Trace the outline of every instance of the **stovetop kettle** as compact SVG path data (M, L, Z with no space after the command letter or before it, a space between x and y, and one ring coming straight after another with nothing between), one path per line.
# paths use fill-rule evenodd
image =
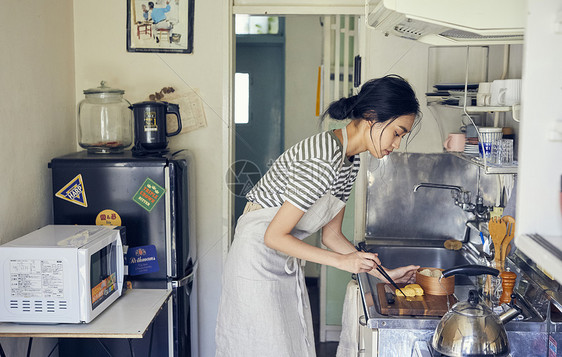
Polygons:
M521 309L512 302L511 309L498 316L485 304L481 302L477 290L471 290L467 301L458 302L443 316L436 329L431 342L433 349L443 355L454 357L469 356L508 356L510 348L504 324L510 321L521 313ZM465 265L443 271L442 276L447 277L454 275L468 275L472 276L486 274L497 276L500 272L495 268L477 265Z

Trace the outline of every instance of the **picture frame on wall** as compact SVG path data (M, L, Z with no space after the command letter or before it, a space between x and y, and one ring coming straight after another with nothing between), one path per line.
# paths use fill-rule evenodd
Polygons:
M193 53L193 45L194 0L127 0L127 52L183 53Z

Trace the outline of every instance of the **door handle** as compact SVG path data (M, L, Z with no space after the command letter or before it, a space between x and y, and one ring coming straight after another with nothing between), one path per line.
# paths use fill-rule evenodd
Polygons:
M172 288L177 288L182 287L186 285L190 282L192 281L195 271L194 269L191 273L184 277L179 280L174 280L171 282L172 286Z

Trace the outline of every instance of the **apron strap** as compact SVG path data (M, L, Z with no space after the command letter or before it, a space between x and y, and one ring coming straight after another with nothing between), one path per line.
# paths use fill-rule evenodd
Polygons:
M306 345L310 347L310 342L308 338L308 332L305 319L304 312L304 302L303 295L305 283L304 276L302 269L300 265L300 260L295 257L289 256L286 261L284 269L287 274L291 274L295 273L297 289L296 289L298 304L298 312L305 339Z
M342 130L343 144L342 142L343 150L343 154L345 157L348 143L348 140L346 126L341 129Z
M348 139L346 127L345 125L341 130L342 136L343 137L342 148L343 151L342 160L340 164L339 169L341 170L342 167L346 159L346 154L348 142Z

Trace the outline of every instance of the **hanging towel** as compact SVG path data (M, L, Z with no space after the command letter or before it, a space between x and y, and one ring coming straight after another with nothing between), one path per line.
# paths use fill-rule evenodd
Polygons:
M359 333L359 300L359 288L357 283L355 280L351 280L347 285L345 298L343 307L342 320L342 328L338 347L336 357L355 357L358 355Z

